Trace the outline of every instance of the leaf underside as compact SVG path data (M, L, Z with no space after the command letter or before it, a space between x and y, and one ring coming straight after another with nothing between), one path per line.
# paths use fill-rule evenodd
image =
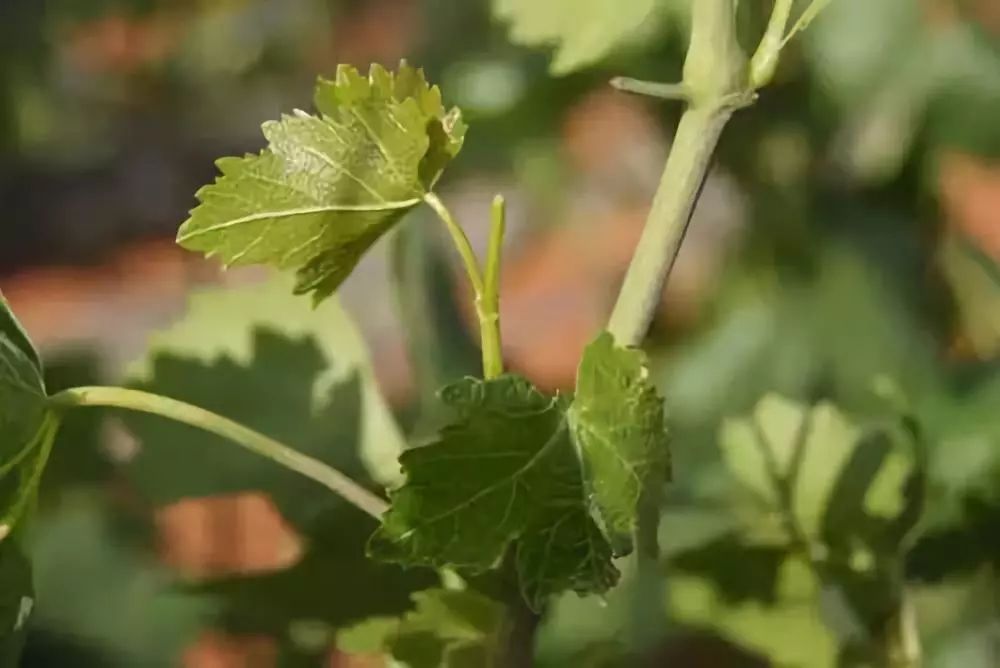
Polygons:
M334 81L319 80L315 93L316 116L299 111L263 125L268 147L259 154L218 160L221 177L196 193L200 203L179 230L178 243L188 249L219 257L227 265L264 264L297 272L296 293L312 293L317 303L334 292L367 250L432 188L447 164L460 151L465 131L458 109L445 110L438 87L428 85L421 71L404 64L394 74L375 64L365 78L353 68L341 65Z
M368 547L372 556L409 565L451 566L477 572L495 566L512 543L522 591L529 604L538 609L550 595L570 588L580 593L603 592L615 584L619 574L611 563L612 549L590 515L585 486L562 399L545 396L523 379L510 375L489 381L467 379L444 388L441 394L443 402L457 413L458 421L443 430L435 443L406 452L399 458L408 482L391 494L392 506Z

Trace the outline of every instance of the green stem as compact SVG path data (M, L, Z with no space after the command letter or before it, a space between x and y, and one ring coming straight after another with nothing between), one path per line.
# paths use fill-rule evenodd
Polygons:
M353 505L379 520L387 508L386 502L370 492L349 477L324 463L231 420L195 406L173 399L131 389L112 387L79 387L60 392L49 398L55 408L99 407L118 408L157 415L213 433L287 468L303 475L323 485Z
M437 195L429 192L423 199L436 213L446 227L459 254L474 293L475 305L480 331L484 378L493 378L503 373L503 364L500 333L498 285L500 250L504 229L504 208L502 199L494 200L488 267L493 276L484 279L479 262L466 234Z
M636 346L642 343L661 299L664 284L672 269L693 212L699 193L708 171L714 150L731 113L724 108L691 107L683 115L642 235L608 324L608 329L620 345Z
M665 282L673 266L711 163L712 156L724 128L735 109L752 101L753 91L749 89L747 59L737 40L733 0L700 0L693 5L691 39L684 67L684 88L689 91L691 103L683 115L641 238L627 273L607 328L621 345L639 345L644 338L660 301Z
M491 208L491 223L486 265L484 292L479 304L479 316L482 329L484 379L498 378L503 373L502 344L500 326L500 279L502 259L502 248L506 225L506 211L504 198L498 194L494 199Z
M615 77L610 82L611 86L624 92L669 100L675 100L686 101L689 97L689 92L683 84L654 82L625 77Z
M685 61L682 88L689 105L682 117L640 240L626 275L607 327L619 345L637 346L642 343L662 297L664 285L673 267L711 163L713 154L725 126L735 110L753 101L753 90L749 87L747 58L737 39L735 19L735 0L699 0L693 3L691 39ZM660 577L658 534L660 508L661 480L646 480L643 485L635 534L637 583L641 590L657 590ZM635 613L650 625L649 615L663 615L662 606L652 607L638 597Z

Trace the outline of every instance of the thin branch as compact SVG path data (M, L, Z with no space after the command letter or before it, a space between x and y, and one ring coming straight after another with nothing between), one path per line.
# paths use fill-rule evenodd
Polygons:
M484 279L479 262L466 234L439 197L433 193L428 193L423 199L436 213L446 227L459 254L475 296L475 305L480 331L484 376L488 378L499 376L503 371L502 352L500 346L500 329L498 308L499 296L493 292L498 286L486 284L488 280L497 280L499 269L499 246L504 230L504 211L502 199L494 202L490 255L488 263L493 262L496 266L488 267L488 271L494 271L494 276Z

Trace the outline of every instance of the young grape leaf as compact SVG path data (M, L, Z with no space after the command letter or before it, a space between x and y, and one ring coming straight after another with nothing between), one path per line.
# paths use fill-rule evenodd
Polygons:
M612 549L590 515L581 468L566 415L566 400L545 396L522 378L510 375L491 381L467 379L446 387L441 394L443 402L457 413L457 421L444 429L434 443L407 451L399 459L408 481L391 494L392 506L369 545L372 556L409 565L451 566L478 572L496 565L512 542L522 592L530 605L539 609L549 595L571 588L581 593L606 591L617 581L618 573L611 562Z
M588 494L605 533L619 556L631 552L640 494L646 484L658 484L666 479L669 465L668 439L664 424L664 403L649 379L646 355L640 350L616 346L613 336L605 331L584 352L578 372L576 394L569 412L569 418L583 463Z
M412 668L458 668L462 666L488 666L490 653L496 643L504 609L498 603L473 591L433 589L413 594L414 609L400 618L373 618L338 633L337 642L339 650L353 654L386 654Z
M178 231L178 244L220 258L228 265L264 264L297 271L296 293L312 293L317 303L333 293L369 248L431 189L449 161L459 153L466 129L458 109L445 110L438 87L428 85L421 71L403 64L395 75L374 64L366 78L349 66L340 66L334 81L319 80L314 100L320 117L299 112L262 125L269 146L258 155L220 159L217 164L223 175L196 194L201 203Z

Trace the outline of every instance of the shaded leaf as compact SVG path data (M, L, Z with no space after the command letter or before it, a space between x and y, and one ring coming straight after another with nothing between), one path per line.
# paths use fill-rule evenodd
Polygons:
M372 244L428 193L447 164L460 150L465 130L458 111L444 109L439 89L428 84L420 71L403 64L396 75L375 64L366 79L352 67L340 66L335 81L319 80L314 98L321 117L299 112L262 126L269 147L258 155L218 160L221 177L198 192L200 203L179 231L178 242L186 248L218 256L228 265L264 264L297 271L296 293L312 293L317 303L333 293Z
M31 630L72 638L89 648L107 655L101 666L121 666L136 665L167 668L178 664L182 650L194 640L211 613L212 606L207 602L171 589L170 573L117 525L123 518L114 516L97 495L77 492L50 512L41 513L31 533L31 553L33 558L38 604ZM141 611L141 614L123 614L123 611Z
M443 402L457 413L457 420L442 431L435 443L406 452L399 458L408 482L391 494L392 506L369 545L373 556L410 565L451 566L476 572L495 566L511 543L516 543L515 560L522 590L529 604L539 609L549 595L570 588L582 593L604 591L614 584L618 575L611 563L611 548L590 516L580 465L565 414L565 401L543 395L526 381L513 375L490 381L468 379L446 387L441 394Z
M291 445L297 450L357 476L364 471L354 455L360 427L360 383L355 376L331 387L321 399L313 397L315 380L324 367L324 359L314 341L288 339L264 328L253 332L253 362L247 367L224 356L211 365L161 352L153 361L154 374L149 381L135 384L137 389L170 397L176 397L228 417ZM129 473L137 488L155 505L165 505L187 498L251 491L267 492L281 513L298 528L306 530L324 514L342 503L339 498L309 479L231 444L216 435L154 416L128 414L124 420L140 441L140 450L129 463Z
M185 398L205 398L205 405L273 436L286 436L292 445L323 452L337 462L342 455L350 461L359 453L372 478L386 485L400 479L396 460L404 445L404 438L376 384L368 350L354 321L335 298L312 310L303 300L289 296L289 282L283 277L274 277L264 283L238 288L208 289L192 295L185 317L152 337L147 355L130 366L130 375L135 384L156 388L157 363L171 373L170 390ZM201 451L198 456L221 457L228 461L243 454L224 444L215 452ZM350 381L341 389L351 406L338 406L331 402L332 387ZM167 451L148 455L181 462L169 445ZM248 457L251 466L270 471L274 465ZM309 427L311 421L328 422L334 431L326 433L320 424ZM217 388L218 393L203 390L202 379ZM274 389L281 386L295 395L284 397ZM221 378L212 379L212 366L220 367ZM259 359L260 345L266 346L266 358ZM203 445L210 436L198 435ZM211 493L206 485L200 493ZM225 468L214 471L221 476Z
M154 338L148 356L132 366L133 386L192 402L278 439L362 481L387 469L402 448L402 437L377 389L360 334L335 298L312 310L302 299L292 297L284 278L264 284L235 289L208 290L193 297L187 317ZM363 545L373 528L372 520L312 481L204 432L151 416L127 414L123 420L139 439L140 449L127 468L137 489L158 506L186 498L250 491L265 492L285 518L307 539L303 557L287 569L264 574L218 577L189 584L187 591L209 597L218 607L218 624L230 630L285 638L296 620L314 620L334 627L371 614L388 614L401 608L412 588L426 585L428 578L403 573L399 568L366 560Z
M217 625L234 633L249 634L269 634L277 638L287 638L293 624L306 620L335 629L373 616L394 614L405 607L410 592L433 585L435 579L430 572L405 572L396 566L367 559L364 546L375 526L372 519L352 508L343 507L335 512L327 513L320 523L311 525L307 550L298 562L284 570L253 575L235 575L212 578L187 586L187 591L208 596L218 605Z
M679 574L702 577L712 582L716 588L720 598L728 605L736 605L751 601L775 603L777 594L777 585L780 571L788 552L782 547L754 545L743 542L738 534L728 534L708 543L675 555L670 560L672 568Z
M421 224L402 226L394 236L392 248L392 274L396 305L402 322L406 323L404 334L416 386L417 414L416 423L410 432L411 439L430 436L449 416L435 395L439 388L476 373L481 367L482 361L478 345L469 332L458 302L459 290L448 250L437 243L436 228Z
M435 589L413 593L414 609L399 618L374 618L338 633L338 648L342 651L358 654L386 654L412 668L455 668L491 665L488 658L496 642L502 619L503 609L501 605L473 591Z
M585 349L578 372L576 394L569 412L570 423L583 460L588 493L604 531L618 555L628 554L632 549L632 536L637 520L639 498L646 484L658 484L666 479L669 462L668 441L664 423L663 401L650 381L646 355L641 350L617 347L612 335L605 332Z

